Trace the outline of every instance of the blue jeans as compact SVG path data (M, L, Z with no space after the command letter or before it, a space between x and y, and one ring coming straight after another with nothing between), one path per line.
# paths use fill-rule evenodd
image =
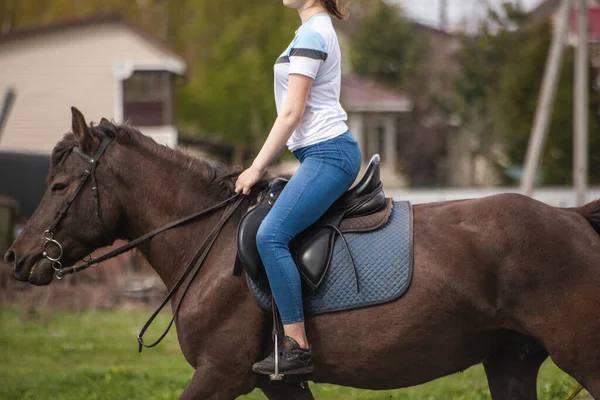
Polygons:
M318 220L328 209L352 184L360 171L361 159L358 143L348 131L340 136L312 145L301 148L292 153L301 162L300 166L282 191L276 202L260 226L257 235L257 246L269 280L274 298L279 310L283 324L290 324L303 321L304 317L301 284L301 278L289 250L289 242L297 235Z

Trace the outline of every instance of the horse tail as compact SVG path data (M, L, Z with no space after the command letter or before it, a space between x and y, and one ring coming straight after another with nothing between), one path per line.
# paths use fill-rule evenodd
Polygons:
M599 235L600 233L600 198L583 206L575 209L578 213L582 215L590 224Z

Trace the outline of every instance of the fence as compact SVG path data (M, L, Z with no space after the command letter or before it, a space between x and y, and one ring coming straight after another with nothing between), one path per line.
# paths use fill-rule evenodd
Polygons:
M519 193L519 187L468 188L451 188L429 189L390 189L386 190L384 186L386 196L392 197L396 200L409 200L414 204L484 197L502 193ZM576 207L575 191L571 188L559 187L542 187L534 190L533 198L550 205L558 207ZM585 198L587 202L600 198L600 188L594 187L587 190Z

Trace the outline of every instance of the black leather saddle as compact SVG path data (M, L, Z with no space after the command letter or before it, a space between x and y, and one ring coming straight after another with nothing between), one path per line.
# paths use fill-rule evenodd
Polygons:
M325 276L331 260L336 234L343 236L340 226L344 219L345 231L364 232L379 228L387 219L391 211L392 202L385 198L380 177L380 157L376 154L371 160L363 176L357 184L338 199L321 219L294 238L290 243L290 250L304 283L313 290L319 286ZM268 189L263 193L257 205L250 209L240 221L237 234L237 255L234 275L240 276L243 267L246 271L247 275L262 288L269 290L269 283L256 244L256 235L259 227L288 181L284 179L278 178L271 182Z

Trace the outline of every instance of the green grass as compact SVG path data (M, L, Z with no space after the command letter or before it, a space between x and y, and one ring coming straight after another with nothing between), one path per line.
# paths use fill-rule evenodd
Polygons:
M137 353L136 334L148 316L148 312L116 311L90 311L74 314L44 310L31 315L19 307L0 307L0 399L49 400L140 399L176 399L185 387L193 372L181 354L173 331L160 346ZM482 367L474 367L464 372L413 388L382 392L366 391L327 385L311 385L317 399L437 400L448 399L469 400L490 399ZM541 399L565 399L577 384L549 362L543 366L538 385ZM259 391L241 398L247 400L265 399ZM156 321L157 327L164 327L168 319L166 315Z

